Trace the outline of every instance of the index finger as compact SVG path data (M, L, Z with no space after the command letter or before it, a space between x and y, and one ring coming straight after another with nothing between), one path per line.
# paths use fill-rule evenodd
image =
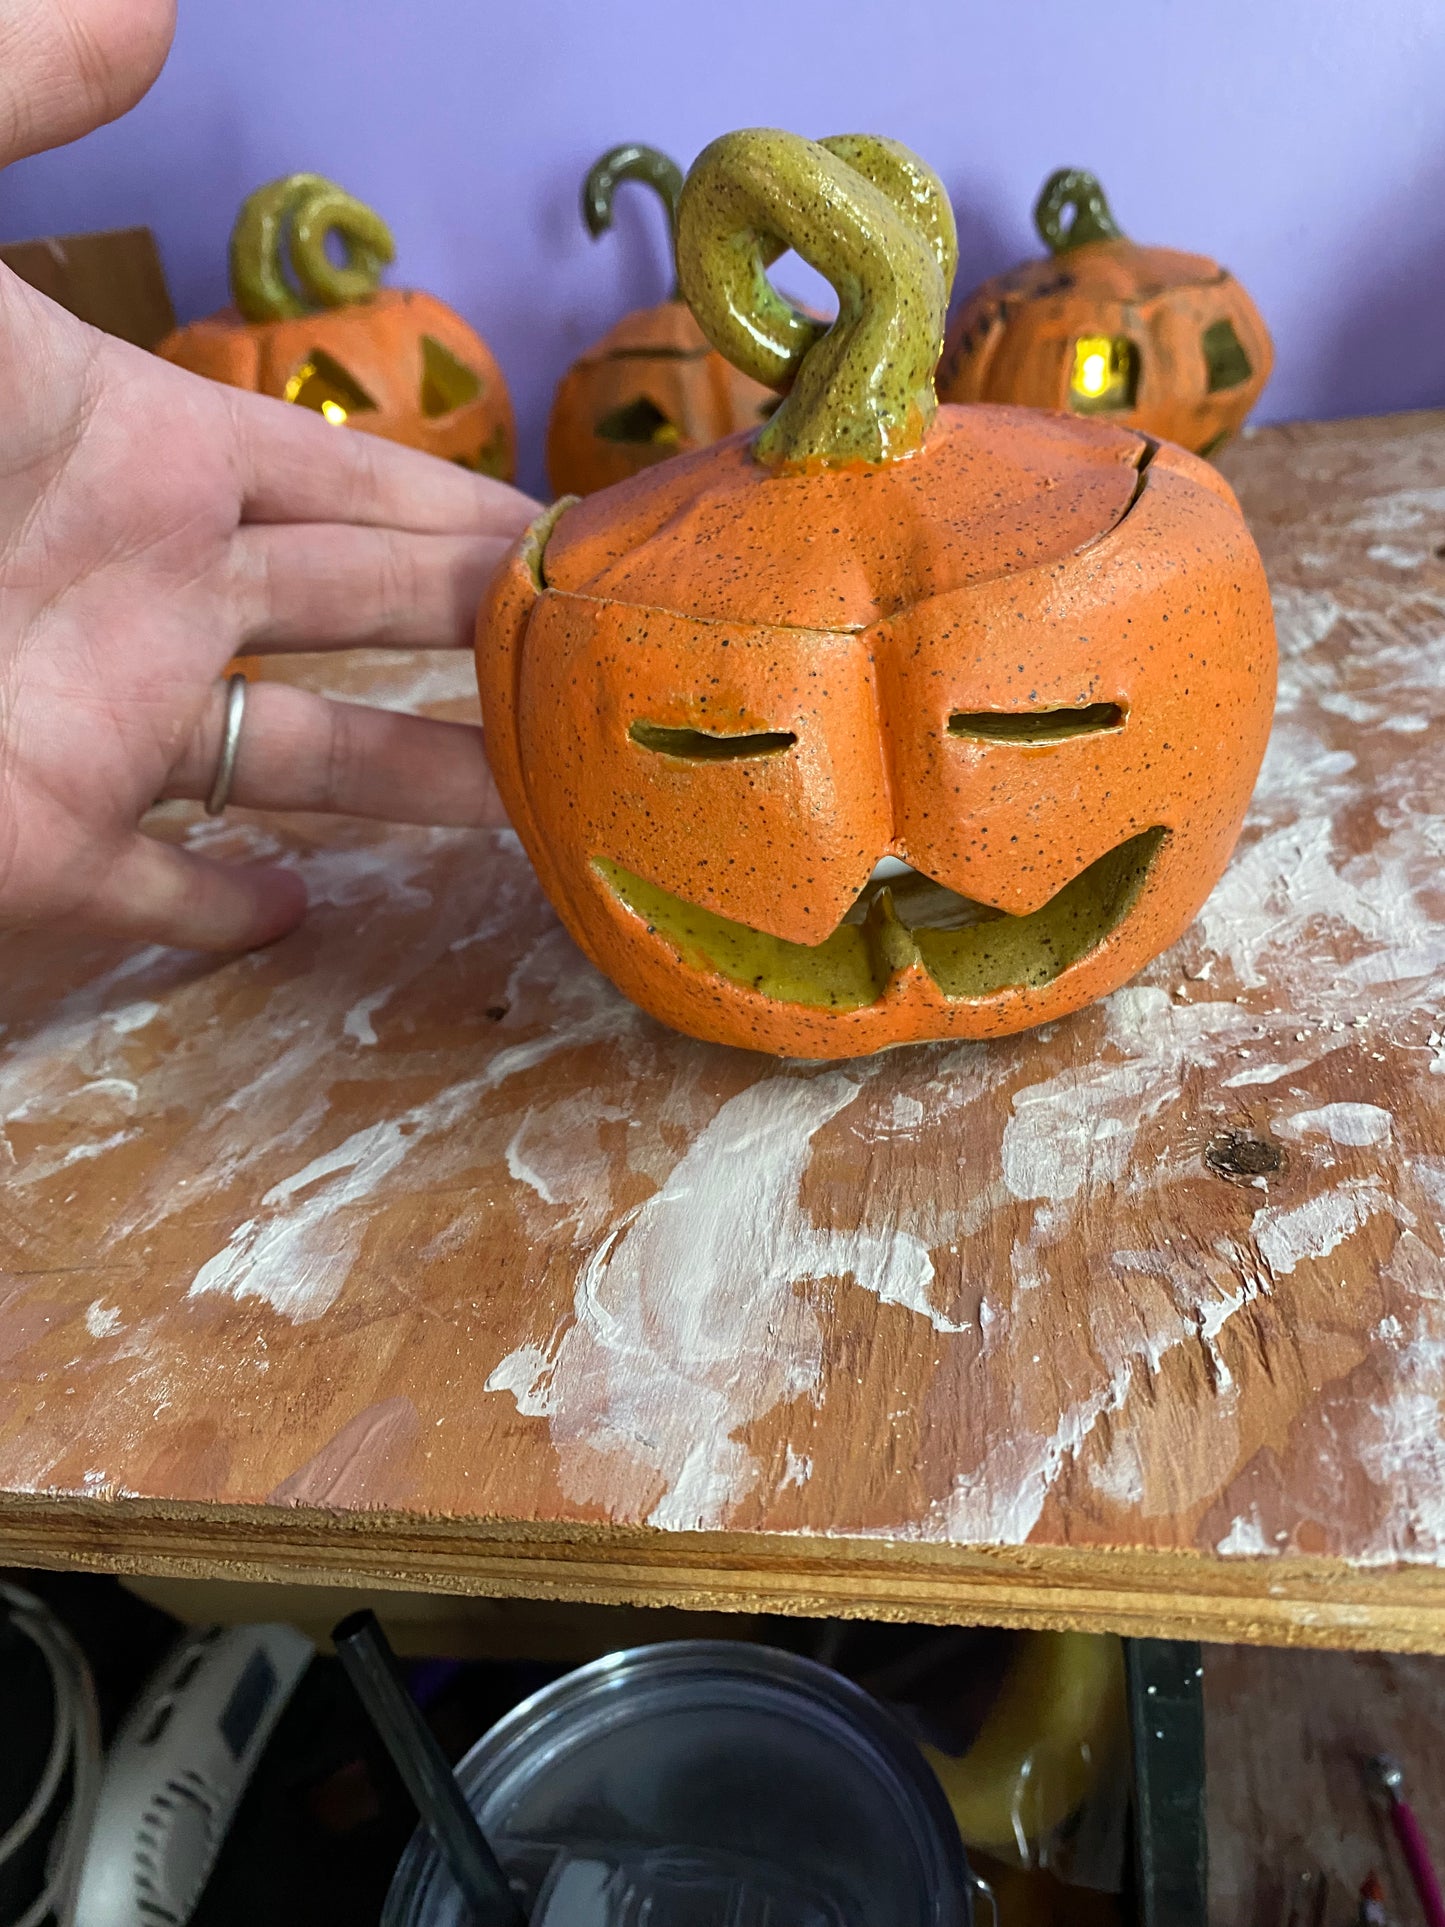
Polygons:
M417 533L518 535L535 519L540 507L510 485L360 430L331 425L313 411L274 398L229 388L222 390L230 415L244 518L247 522L336 523L393 528Z

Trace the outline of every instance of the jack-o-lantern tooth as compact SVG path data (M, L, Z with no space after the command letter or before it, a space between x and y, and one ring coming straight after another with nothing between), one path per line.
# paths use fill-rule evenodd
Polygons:
M1120 411L934 406L928 384L951 263L951 224L938 183L904 150L859 136L822 144L759 129L713 144L683 190L678 248L683 284L707 339L792 388L764 425L666 461L556 515L535 577L495 596L477 631L483 709L500 789L561 918L588 956L647 1011L698 1037L796 1057L839 1058L927 1038L992 1037L1062 1016L1122 983L1184 930L1228 858L1263 751L1273 701L1274 633L1263 570L1227 483L1195 455L1116 425ZM788 245L838 281L841 320L828 336L762 286L765 267ZM757 356L733 339L740 301Z

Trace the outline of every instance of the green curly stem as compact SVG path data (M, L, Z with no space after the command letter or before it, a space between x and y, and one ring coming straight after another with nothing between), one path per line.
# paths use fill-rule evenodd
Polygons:
M1099 180L1090 172L1080 169L1062 169L1055 172L1044 185L1034 209L1034 221L1040 236L1053 254L1058 255L1094 241L1123 239L1123 235L1114 218ZM1074 212L1072 220L1066 228L1062 221L1063 211L1071 206Z
M680 201L677 249L681 288L709 340L745 374L787 394L754 443L759 461L784 468L887 462L919 449L937 407L934 378L957 251L953 215L939 180L901 143L855 134L817 142L776 130L756 129L725 135L706 148L688 175ZM839 313L831 327L802 313L781 297L767 280L766 267L789 246L827 278L838 295Z
M296 173L270 183L252 193L243 204L230 239L230 278L234 303L249 322L271 321L360 301L376 291L383 267L394 258L394 241L385 221L373 210L319 174ZM327 236L339 235L346 255L344 265L333 264L326 251ZM287 280L282 263L285 248L299 291Z
M592 238L599 238L612 224L614 199L617 187L625 181L637 181L652 187L661 199L667 215L670 253L675 260L678 204L684 178L677 163L657 149L637 143L626 143L609 150L595 163L584 180L582 192L582 214ZM675 278L670 298L679 298Z

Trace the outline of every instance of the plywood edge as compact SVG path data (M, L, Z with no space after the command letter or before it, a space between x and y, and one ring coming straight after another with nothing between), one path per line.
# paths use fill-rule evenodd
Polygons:
M10 1497L0 1503L0 1560L31 1566L170 1576L285 1581L606 1604L1089 1630L1257 1644L1445 1653L1445 1571L1426 1565L1354 1566L1341 1561L1285 1555L1229 1560L1143 1548L967 1547L882 1539L738 1533L678 1533L602 1525L435 1519L383 1512L339 1513L316 1508L182 1506L149 1501Z

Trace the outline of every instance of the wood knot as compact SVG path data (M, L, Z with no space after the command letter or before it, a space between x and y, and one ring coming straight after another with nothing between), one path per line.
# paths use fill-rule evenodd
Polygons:
M1227 1131L1216 1136L1208 1144L1204 1153L1205 1161L1216 1174L1232 1181L1247 1180L1280 1172L1285 1161L1283 1149L1267 1140L1240 1131Z

